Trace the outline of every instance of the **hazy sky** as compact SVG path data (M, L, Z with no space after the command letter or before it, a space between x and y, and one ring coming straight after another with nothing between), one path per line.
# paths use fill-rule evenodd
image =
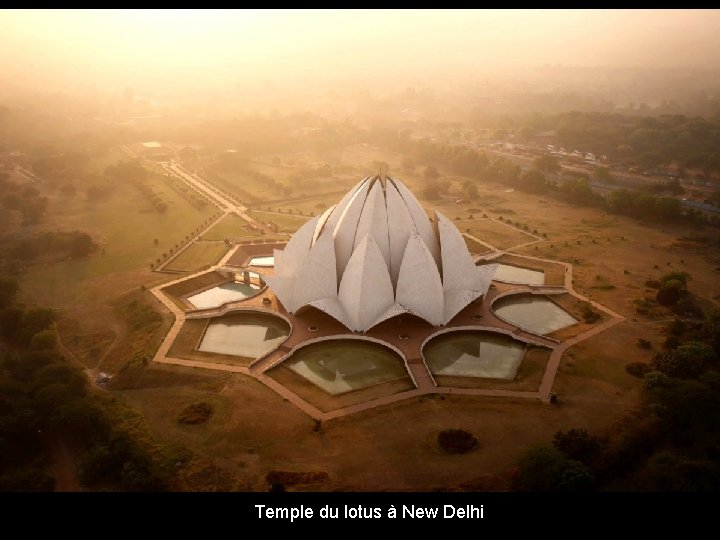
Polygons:
M425 74L492 72L546 64L592 66L691 67L720 68L720 10L350 10L173 10L0 10L0 66L9 85L42 84L64 88L77 84L104 89L127 85L138 87L185 85L198 88L270 78L276 81L347 76L368 78Z

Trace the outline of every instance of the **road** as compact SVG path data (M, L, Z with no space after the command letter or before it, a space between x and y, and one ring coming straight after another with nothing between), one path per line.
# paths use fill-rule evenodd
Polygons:
M160 165L165 171L178 177L182 180L190 184L209 198L226 213L232 213L236 214L259 229L263 229L263 225L250 216L247 212L247 207L241 205L231 200L216 190L211 184L185 169L179 164L175 162L161 162Z
M16 166L14 170L18 174L31 182L36 182L40 181L40 178L30 171L20 166Z
M187 183L210 199L215 204L226 214L232 213L239 216L259 229L264 230L263 224L254 219L247 213L248 208L233 201L229 197L224 195L211 184L197 175L188 171L177 162L171 161L169 162L159 162L159 164L166 172L175 176ZM142 159L126 145L121 145L121 149L130 157L134 159Z

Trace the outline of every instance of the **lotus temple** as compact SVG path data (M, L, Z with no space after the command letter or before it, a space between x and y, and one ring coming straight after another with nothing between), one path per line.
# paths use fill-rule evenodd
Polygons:
M361 180L334 206L307 221L285 242L247 242L235 244L217 265L155 287L150 291L175 315L175 322L153 359L157 362L239 373L257 380L312 417L323 421L419 396L472 395L552 401L553 385L562 354L568 347L621 321L622 317L572 290L572 265L501 250L460 230L450 218L436 211L429 215L409 189L397 178L373 176ZM596 315L591 322L582 316L590 307ZM525 244L543 241L537 236Z

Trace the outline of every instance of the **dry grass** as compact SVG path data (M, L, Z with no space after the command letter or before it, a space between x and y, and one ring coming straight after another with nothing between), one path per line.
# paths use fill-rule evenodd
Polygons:
M224 242L218 241L204 241L198 240L192 244L168 264L163 268L172 271L191 271L216 264L228 250L228 246Z
M208 231L201 236L202 240L215 240L236 239L243 240L249 237L257 236L257 233L249 228L247 222L236 214L227 215Z
M169 295L179 298L197 290L202 289L225 282L228 279L221 274L213 271L201 274L192 278L163 288L163 292Z
M250 215L257 220L263 222L272 222L278 225L279 229L279 232L287 232L291 233L296 231L300 226L306 222L309 218L308 216L302 216L291 214L286 214L274 212L269 212L257 210L251 210Z
M641 382L624 372L628 361L649 361L661 342L660 323L637 316L633 300L645 294L644 281L675 269L691 273L690 291L715 304L720 294L719 253L675 241L691 232L689 228L675 226L662 228L520 192L507 193L493 184L479 184L478 199L458 205L450 197L434 206L450 217L468 215L471 208L482 209L494 217L498 212L547 234L544 241L517 250L521 253L574 263L575 289L628 317L627 321L569 349L563 357L554 388L562 405L552 406L533 400L438 395L415 398L325 423L319 432L310 418L258 381L241 375L225 375L217 381L198 381L187 374L211 373L173 365L161 371L135 368L139 374L129 386L140 386L112 394L135 407L151 431L162 443L185 446L199 456L184 470L190 487L197 478L212 488L267 490L266 474L271 471L327 471L328 479L320 489L372 490L381 489L422 490L463 485L492 485L494 489L507 489L506 479L527 446L551 441L555 431L581 427L600 435L613 433L625 414L640 404ZM101 336L118 317L110 303L117 295L159 278L148 269L160 249L208 218L176 196L166 215L137 211L145 206L132 188L120 185L110 199L92 207L79 196L70 203L51 194L46 228L85 228L104 240L105 252L84 261L70 261L30 269L23 279L23 288L46 305L64 308L68 334ZM326 156L311 154L294 158L298 166L324 160L354 168L360 177L369 172L373 160L388 162L393 172L415 190L423 184L419 170L407 175L400 170L401 155L358 145ZM117 368L133 356L149 354L169 325L170 318L165 314L159 328L149 331L143 327L125 334L107 360L109 368ZM437 432L455 427L478 435L479 449L466 455L448 456L437 448ZM478 219L489 242L505 245L531 240L526 233L490 221ZM211 404L215 412L207 423L191 427L176 422L180 410L199 401ZM526 355L517 380L536 380L546 358ZM652 342L654 348L646 351L635 346L639 336ZM333 204L340 197L326 197L308 205ZM546 282L553 285L560 278L546 269ZM162 241L160 248L153 246L149 230ZM177 223L188 223L187 231L177 231ZM93 346L81 337L77 348ZM593 288L600 281L615 288ZM172 386L159 385L162 380L177 382Z
M504 224L491 219L485 219L484 218L471 220L463 219L461 220L452 220L462 232L466 232L479 239L492 245L501 250L507 250L514 246L535 240L533 236L525 233L516 227Z

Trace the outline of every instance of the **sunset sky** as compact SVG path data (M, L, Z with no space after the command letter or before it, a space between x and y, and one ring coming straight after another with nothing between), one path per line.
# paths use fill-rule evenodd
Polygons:
M65 87L74 84L99 87L121 84L186 84L200 86L226 83L254 77L272 77L278 80L294 80L305 77L379 77L486 70L490 73L548 64L581 66L682 67L720 68L720 10L345 10L0 10L0 65L14 85L44 83Z

